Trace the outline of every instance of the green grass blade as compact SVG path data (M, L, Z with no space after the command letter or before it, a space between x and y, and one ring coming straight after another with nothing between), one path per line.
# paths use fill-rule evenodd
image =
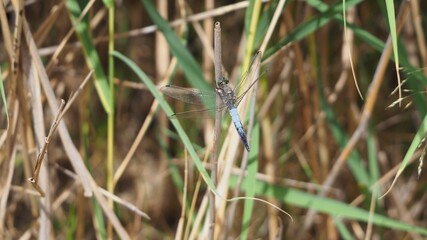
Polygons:
M111 8L114 7L114 1L112 0L103 0L103 2L107 8Z
M417 93L421 93L425 92L425 90L427 83L427 77L423 74L421 69L415 67L411 64L405 48L400 43L399 49L399 53L400 63L408 80L406 82L405 87L407 83L407 85L412 92ZM425 94L412 94L412 99L420 115L423 116L427 114L427 102Z
M339 233L340 233L340 237L343 239L348 240L354 239L353 236L347 228L345 224L340 217L336 217L338 218L334 218L334 222L336 226Z
M0 68L0 92L2 100L2 105L5 113L6 121L6 126L0 126L3 129L8 129L9 127L9 121L8 108L7 101L4 89L2 76L1 65Z
M245 199L244 210L242 221L242 228L241 239L248 239L249 228L250 226L250 221L253 214L253 208L254 202L253 198L255 197L255 189L250 187L256 185L256 175L258 171L258 161L260 134L259 124L260 123L256 122L253 128L251 140L251 144L250 148L251 150L249 153L249 164L248 162L246 181L243 183L249 185L244 188L248 189L245 196L251 199Z
M168 115L172 115L173 111L169 105L165 100L157 88L149 78L135 63L125 56L120 53L116 51L113 54L114 56L122 61L130 67L145 85L154 97L155 99L159 101L159 104L164 111ZM177 131L183 143L190 155L193 160L196 167L204 179L209 188L218 195L219 195L209 175L204 167L202 162L198 156L187 135L177 119L169 119Z
M385 0L387 15L390 30L391 40L392 38L393 53L395 61L395 65L397 77L398 77L399 93L399 98L401 98L401 88L400 84L401 84L399 73L399 56L398 45L396 27L394 4L393 0Z
M205 79L202 71L196 61L189 52L176 35L167 22L161 17L156 8L150 0L141 0L146 9L146 11L151 19L156 25L167 41L173 55L176 56L179 65L183 71L188 81L192 87L199 89L208 90L212 90L212 87L207 83Z
M70 207L68 213L67 222L65 227L66 231L66 239L68 240L72 240L76 238L75 233L76 233L77 225L77 216L76 210L74 205L70 205Z
M89 30L89 26L88 22L84 19L76 24L76 20L80 17L81 13L81 8L76 0L67 0L66 5L68 9L71 14L72 21L75 26L77 35L82 45L87 65L89 69L94 69L95 81L95 85L97 92L105 111L108 113L111 111L112 107L110 101L110 90L98 55L95 47L90 36Z
M401 175L404 170L409 163L414 154L416 150L420 145L423 141L423 140L426 136L427 132L427 115L425 115L420 127L415 136L407 152L406 153L404 158L400 166L396 175L393 183L395 182L397 178Z
M317 211L333 216L345 219L365 222L369 222L369 211L332 199L324 198L295 189L275 185L261 181L257 181L256 185L249 186L246 184L242 184L242 191L246 191L250 188L254 188L257 195L268 197L273 197L284 203L306 209L314 209ZM425 235L427 236L427 229L415 226L389 218L383 215L374 213L372 220L372 223L378 226L390 228L403 231L412 232ZM237 181L237 177L233 176L230 180L230 186L235 188Z
M398 66L398 51L396 25L395 17L394 4L393 0L385 0L386 7L387 13L387 17L390 30L390 33L393 45L394 58L396 59L396 63Z

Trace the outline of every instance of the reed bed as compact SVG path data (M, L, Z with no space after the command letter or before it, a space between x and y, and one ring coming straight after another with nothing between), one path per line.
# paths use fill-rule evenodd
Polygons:
M322 1L318 0L296 1L151 1L2 1L0 8L1 31L0 58L1 80L0 129L0 239L346 239L424 239L427 233L425 154L427 126L427 54L425 37L427 4L422 1ZM192 107L164 96L159 89L167 84L212 91L216 81L225 77L233 87L246 79L236 90L237 96L249 89L237 108L250 144L250 152L245 149L228 114L218 117L174 118L172 114L207 107L202 105ZM262 54L255 70L244 75L257 51Z

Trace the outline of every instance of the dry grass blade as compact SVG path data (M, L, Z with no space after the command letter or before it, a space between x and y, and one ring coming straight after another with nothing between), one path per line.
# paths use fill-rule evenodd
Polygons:
M45 137L45 142L38 155L36 161L34 168L33 176L28 179L32 184L36 190L40 193L41 197L45 197L45 194L41 187L40 187L38 183L39 175L44 158L47 153L47 149L49 145L50 141L60 122L62 113L65 106L65 101L61 99L61 103L57 114L53 123L52 124L47 137Z
M4 226L7 209L7 204L11 186L15 163L16 157L16 144L13 144L16 137L16 128L19 114L17 114L18 110L18 105L16 101L14 108L15 113L11 123L11 128L9 132L9 139L11 142L7 149L9 158L3 161L7 161L0 164L4 170L2 172L0 180L1 180L0 193L0 232L4 232ZM3 172L5 170L7 172Z
M424 34L425 32L423 29L421 22L420 9L421 9L419 0L412 0L411 2L410 0L411 10L411 14L413 23L415 30L418 46L419 51L421 58L422 63L419 65L423 66L427 66L427 50L425 38ZM424 74L426 74L427 76L427 68L424 68Z
M5 49L9 58L12 59L13 53L12 41L12 37L10 33L10 29L8 23L8 18L6 14L6 10L4 4L0 4L0 21L2 32Z
M56 22L61 15L60 14L63 9L64 9L65 3L66 2L60 2L59 4L55 6L51 9L50 14L44 21L39 28L34 34L34 38L36 41L36 46L40 46L41 43L45 42L46 38L48 38L49 34L49 33Z
M277 23L279 18L282 13L282 11L283 7L286 2L286 0L280 0L272 19L269 26L265 37L259 49L261 52L265 52L267 45L270 40Z
M177 229L177 233L175 234L175 238L176 240L183 239L188 239L183 237L184 231L185 216L187 211L186 204L185 204L187 201L188 181L188 177L189 173L188 168L188 157L186 151L185 153L185 159L184 165L185 163L184 172L184 184L182 200L183 205L182 203L181 217L180 217Z
M67 104L62 100L57 114L54 121L51 126L47 137L45 137L45 142L39 153L37 157L36 162L34 169L33 176L28 179L43 198L45 196L44 192L38 184L39 175L43 160L47 152L48 147L51 139L53 135L56 131L64 115L70 107L80 92L86 84L93 74L93 70L89 72L86 78L79 87L76 92L68 102Z
M12 1L12 4L14 9L15 19L15 23L13 37L12 46L13 50L12 57L12 71L13 75L17 74L20 56L21 43L22 31L22 26L24 11L24 6L22 1L16 0L18 1Z

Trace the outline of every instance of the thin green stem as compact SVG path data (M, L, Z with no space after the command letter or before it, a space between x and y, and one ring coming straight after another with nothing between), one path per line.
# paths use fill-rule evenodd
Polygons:
M114 58L112 54L114 50L114 4L112 4L108 7L109 15L109 46L108 44L109 54L108 60L109 68L108 66L109 76L110 102L111 110L108 115L108 128L107 165L107 190L112 193L114 192L114 183L113 179L114 173L113 165L114 149L114 91ZM112 237L112 226L110 222L108 225L108 235L111 240ZM109 198L109 205L112 209L113 205L113 201Z

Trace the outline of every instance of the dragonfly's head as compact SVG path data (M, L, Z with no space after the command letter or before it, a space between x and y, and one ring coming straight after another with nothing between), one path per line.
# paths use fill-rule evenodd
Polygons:
M223 77L221 77L221 78L217 83L217 84L219 87L225 85L229 83L229 80L227 78Z

